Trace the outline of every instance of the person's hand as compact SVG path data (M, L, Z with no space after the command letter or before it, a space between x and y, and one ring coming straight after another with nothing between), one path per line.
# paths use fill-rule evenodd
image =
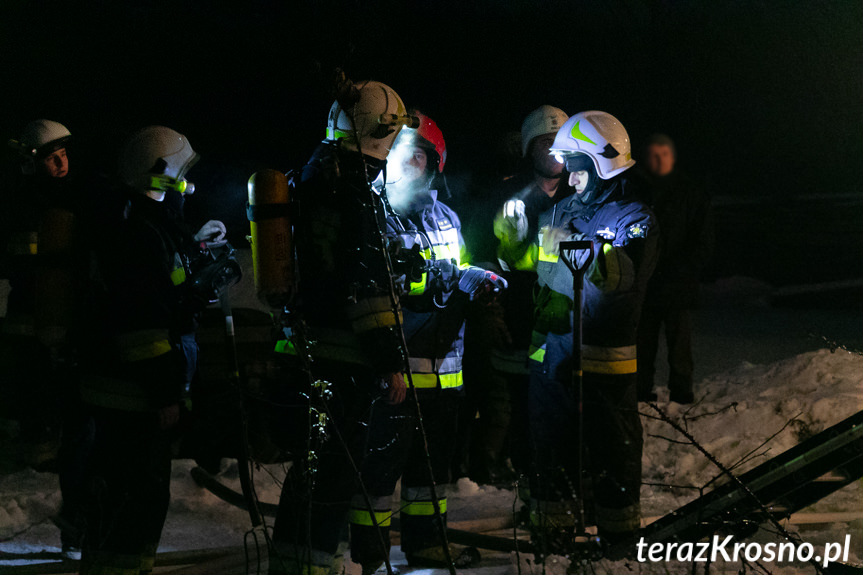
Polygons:
M406 397L406 386L402 372L396 372L391 374L390 374L384 378L387 386L387 402L392 405L397 405L403 402Z
M509 200L504 205L502 209L495 218L494 225L494 230L495 236L503 242L511 244L521 243L526 239L528 228L528 223L525 211L525 205L523 201L519 200Z
M491 271L476 267L471 267L462 271L459 280L458 289L468 295L470 300L473 301L485 295L492 295L497 294L508 287L507 281L501 276Z
M160 408L158 412L159 426L160 430L167 430L176 426L179 420L179 404L173 404L171 405Z
M541 232L542 242L542 248L546 255L555 256L559 256L559 246L560 242L569 239L572 234L568 230L561 228L556 228L544 227Z
M591 253L591 249L577 249L575 250L569 250L567 255L569 259L577 269L582 269L584 268ZM568 238L570 241L583 241L589 239L584 233L577 233ZM597 244L595 240L593 244Z
M203 225L194 237L196 242L204 242L210 248L221 247L227 243L226 234L226 227L221 221L215 220L210 220Z

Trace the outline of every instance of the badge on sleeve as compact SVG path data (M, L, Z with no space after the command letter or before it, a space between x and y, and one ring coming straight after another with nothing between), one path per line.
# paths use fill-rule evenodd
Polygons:
M647 227L640 224L634 224L628 228L626 233L627 237L631 239L640 238L645 238L647 231Z

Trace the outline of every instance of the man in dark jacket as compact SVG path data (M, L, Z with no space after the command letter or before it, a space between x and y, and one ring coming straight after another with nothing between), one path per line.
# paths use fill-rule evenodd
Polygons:
M642 431L637 409L636 376L636 328L646 283L655 266L658 230L652 211L635 197L625 172L633 166L628 135L618 120L604 112L591 111L573 115L561 128L550 151L564 160L574 194L540 216L539 231L526 253L537 268L539 289L535 301L536 322L531 343L531 374L528 403L536 473L532 479L530 504L532 532L542 553L566 553L585 509L579 464L584 461L593 481L593 512L600 537L612 543L625 540L639 527ZM594 260L584 271L582 302L575 301L573 274L560 256L561 240L593 240ZM579 412L574 378L578 375L573 346L577 304L582 307L581 367L583 371L583 412ZM588 255L585 249L569 255L574 262L583 262Z
M668 386L671 401L686 404L694 402L692 341L690 310L697 305L700 274L712 252L714 236L709 195L685 174L675 168L676 152L673 141L665 134L655 134L649 138L645 147L646 182L644 198L654 211L663 231L660 241L659 258L656 269L648 285L638 332L638 360L639 400L644 401L655 401L657 396L653 389L660 330L664 324L669 366Z

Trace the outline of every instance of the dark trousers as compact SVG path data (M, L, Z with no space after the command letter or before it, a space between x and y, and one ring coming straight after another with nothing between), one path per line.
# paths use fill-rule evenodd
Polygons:
M362 466L362 478L366 492L377 511L392 511L387 504L391 500L400 477L402 494L409 504L411 495L420 493L421 501L430 503L428 487L434 482L438 499L443 499L443 485L450 480L449 463L455 446L458 409L461 398L458 391L425 390L418 393L425 436L419 430L416 405L408 389L409 398L400 405L390 405L383 399L377 401L373 409L366 453ZM433 513L415 514L403 509L401 516L401 545L406 554L441 544L439 519ZM351 557L354 562L368 564L383 562L389 549L381 547L381 541L389 543L389 528L368 526L351 523ZM354 499L358 503L363 500L362 496Z
M524 375L504 373L495 369L490 362L485 361L480 369L469 369L467 363L464 371L466 395L460 411L458 442L455 453L453 472L459 476L467 476L479 483L485 483L492 479L491 472L503 464L505 457L510 456L510 428L513 423L513 413L520 407L513 404L513 380Z
M634 521L637 525L641 482L642 428L637 409L637 395L635 374L601 374L585 372L582 379L583 399L583 412L578 412L576 382L572 378L572 335L548 334L544 362L532 361L528 398L530 437L533 444L535 474L531 482L531 498L542 501L571 501L577 498L579 475L578 461L579 443L583 444L582 467L590 481L592 502L596 510L597 524L602 531L604 515L626 516L626 521L605 521L612 531L626 531L611 525ZM579 419L584 433L579 434Z
M81 547L86 521L87 500L89 491L88 466L95 439L95 425L92 417L77 398L68 398L68 404L63 423L62 435L57 464L58 478L62 496L62 506L56 521L61 530L61 544L65 547Z
M157 414L93 408L92 412L93 438L92 450L87 473L90 491L88 503L87 528L82 553L82 566L93 569L97 566L115 568L119 572L134 572L155 555L169 506L171 467L170 433L159 428Z
M307 424L298 429L306 443L297 440L296 458L283 485L273 531L270 564L270 573L308 573L331 564L346 536L350 500L358 487L356 470L361 466L372 398L380 389L378 380L371 371L361 366L328 362L314 363L314 379L328 382L331 396L324 402L317 398L317 390L309 390L310 402L304 406L288 406L291 416ZM319 414L327 414L325 426L320 425ZM301 379L308 376L297 370L292 376Z
M654 385L654 378L656 370L656 357L658 352L660 332L664 324L668 354L669 374L668 388L672 394L684 393L689 395L693 390L693 379L694 365L692 351L691 318L689 309L667 304L665 305L644 305L638 329L637 357L638 371L638 384L639 394L643 396L651 392Z

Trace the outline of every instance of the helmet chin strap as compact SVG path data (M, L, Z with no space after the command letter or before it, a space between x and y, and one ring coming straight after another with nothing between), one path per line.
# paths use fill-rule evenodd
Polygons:
M612 180L603 180L597 177L591 181L589 189L577 195L577 200L586 207L582 212L581 216L586 222L589 221L602 205L604 201L612 195L619 186L619 182Z

